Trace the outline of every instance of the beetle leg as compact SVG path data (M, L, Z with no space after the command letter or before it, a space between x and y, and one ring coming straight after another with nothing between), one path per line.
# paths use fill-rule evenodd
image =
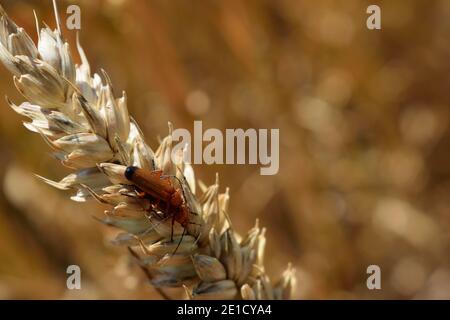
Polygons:
M173 215L172 219L171 238L171 242L173 242L174 227L175 219L175 215Z
M136 188L136 189L135 191L138 197L145 198L146 194L145 192L140 190Z

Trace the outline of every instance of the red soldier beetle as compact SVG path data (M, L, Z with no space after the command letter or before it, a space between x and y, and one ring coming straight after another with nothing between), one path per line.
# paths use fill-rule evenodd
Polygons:
M133 166L128 166L125 171L125 177L136 186L139 196L150 198L168 217L172 216L172 222L171 241L173 241L173 225L176 220L184 229L182 236L183 238L188 225L194 223L189 221L189 214L196 214L195 212L191 212L185 202L184 191L182 188L175 188L169 178L173 176L165 176L161 170L154 171L143 169ZM181 181L175 176L172 177L176 178L181 184Z

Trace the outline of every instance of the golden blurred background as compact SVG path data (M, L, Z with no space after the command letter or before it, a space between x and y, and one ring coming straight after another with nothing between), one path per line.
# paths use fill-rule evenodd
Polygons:
M110 75L117 91L127 90L130 112L141 126L151 146L157 147L157 136L166 136L169 119L178 128L192 129L194 120L202 120L205 128L280 128L280 170L276 176L261 176L257 165L196 165L196 174L206 183L213 183L215 171L219 173L222 188L231 187L231 218L236 229L243 234L253 225L256 218L267 228L267 268L274 281L289 261L297 268L296 299L390 299L397 298L450 299L450 0L425 1L239 0L216 1L148 0L58 1L63 19L68 5L77 4L81 7L82 27L80 36L93 70L105 69ZM159 299L156 290L148 285L125 251L109 243L113 231L91 219L103 211L99 205L71 203L68 193L52 189L34 178L35 173L57 180L69 173L51 158L44 142L21 125L22 118L14 113L2 99L0 103L0 163L1 167L0 222L0 298L53 299ZM55 26L51 1L1 0L1 4L12 18L37 40L32 9L51 26ZM17 102L23 101L14 88L10 74L0 66L0 93ZM66 290L66 266L78 264L82 271L82 290ZM382 30L368 31L366 7L371 4L381 5ZM368 290L366 267L373 264L381 266L382 290ZM65 31L65 35L75 48L75 31ZM168 292L175 297L181 297L177 290Z

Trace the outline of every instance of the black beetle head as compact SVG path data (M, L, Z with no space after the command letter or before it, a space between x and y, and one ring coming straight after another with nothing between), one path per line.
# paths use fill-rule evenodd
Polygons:
M135 172L138 168L134 166L130 166L126 168L125 173L125 177L129 180L131 181L133 177Z

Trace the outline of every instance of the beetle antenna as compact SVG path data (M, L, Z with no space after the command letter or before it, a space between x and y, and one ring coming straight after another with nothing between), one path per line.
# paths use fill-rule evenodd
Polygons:
M180 239L175 249L171 255L171 257L173 257L179 248L185 235L186 235L186 228L184 228Z

